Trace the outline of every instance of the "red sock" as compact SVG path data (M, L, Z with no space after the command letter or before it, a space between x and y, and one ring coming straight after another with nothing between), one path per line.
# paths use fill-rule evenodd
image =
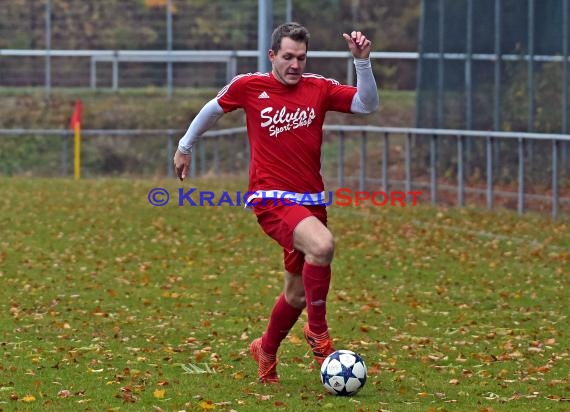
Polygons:
M330 265L324 266L317 266L305 262L302 273L305 292L307 312L308 316L309 329L316 334L325 333L328 329L326 318L326 300L329 288L331 277L331 269Z
M268 326L262 337L262 344L261 344L263 351L269 354L276 354L279 346L282 341L287 335L296 322L302 312L303 309L298 309L290 305L286 300L284 294L281 294L272 311Z

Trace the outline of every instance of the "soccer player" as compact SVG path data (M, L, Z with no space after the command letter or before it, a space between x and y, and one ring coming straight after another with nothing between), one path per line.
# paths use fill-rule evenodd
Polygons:
M261 382L276 383L280 381L276 369L278 348L306 307L309 322L304 327L304 335L312 350L315 359L320 365L334 349L326 318L326 303L331 277L331 265L334 249L333 237L327 226L326 206L319 204L324 202L324 184L321 174L321 150L324 120L327 111L368 114L377 110L379 103L378 89L373 74L370 61L371 41L359 31L342 34L353 56L357 79L356 86L342 85L337 81L305 72L310 35L306 28L296 23L285 23L276 28L272 34L272 44L268 54L273 69L268 73L250 73L237 76L200 110L181 139L174 157L174 165L178 178L183 180L188 176L191 148L196 139L213 126L223 114L238 109L244 109L251 152L248 191L254 193L249 199L262 230L284 248L285 289L274 304L265 333L250 344L250 351L258 366L258 377ZM282 200L286 193L287 201L276 201L276 197Z

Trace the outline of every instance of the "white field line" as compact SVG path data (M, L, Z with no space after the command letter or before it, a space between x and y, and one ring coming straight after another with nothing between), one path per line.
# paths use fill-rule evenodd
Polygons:
M568 247L561 246L554 244L545 244L539 240L528 238L523 238L499 234L482 230L473 230L455 226L436 224L438 223L428 223L415 219L413 219L407 222L415 226L426 229L438 229L487 239L505 241L523 245L526 244L531 247L536 248L542 248L558 252L567 251ZM379 220L378 216L367 214L348 208L334 208L337 212L341 210L345 214L355 215L365 219L372 219Z
M472 230L454 226L434 224L427 224L424 222L416 220L412 220L411 223L417 226L425 228L434 228L483 238L494 239L502 241L509 241L518 244L527 244L532 247L537 248L544 248L559 251L567 250L567 248L553 244L545 244L536 239L522 238L511 236L503 235L482 230Z

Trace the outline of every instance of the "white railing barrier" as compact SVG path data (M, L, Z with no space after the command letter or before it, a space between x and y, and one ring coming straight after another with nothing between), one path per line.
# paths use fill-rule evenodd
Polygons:
M390 184L397 181L389 179L388 164L390 160L389 141L395 136L404 136L404 179L403 184L407 193L412 190L412 186L423 186L412 179L412 143L414 137L424 137L430 139L429 152L429 190L432 204L438 204L438 170L437 165L439 154L438 139L445 136L457 138L456 186L445 185L441 188L457 190L457 206L465 206L465 191L477 193L484 189L466 188L464 178L465 157L464 148L466 139L481 139L485 140L486 182L485 194L488 209L493 208L495 195L516 196L518 214L525 213L525 198L551 200L551 216L556 219L560 213L560 201L570 202L570 198L561 198L559 190L560 175L558 159L562 142L570 143L570 135L537 133L478 131L443 129L431 129L346 125L325 125L325 133L338 133L339 141L338 150L337 183L339 187L344 187L347 179L344 162L345 156L345 140L350 139L356 134L360 134L360 143L358 184L359 190L365 190L367 182L378 179L371 179L366 175L367 143L371 135L381 137L383 146L381 164L382 176L380 180L383 191L389 192ZM525 193L525 143L532 141L551 142L551 196ZM517 145L517 192L495 192L494 187L493 165L494 166L493 146L498 139L515 141ZM172 177L172 158L177 140L186 130L177 129L125 130L89 129L81 131L83 137L106 136L146 136L150 135L167 137L167 174ZM0 138L19 136L71 136L72 131L64 129L0 129ZM245 126L234 128L208 131L203 137L210 138L234 138L241 135L247 143ZM198 143L196 153L198 162L192 162L191 177L206 173L206 161L205 146ZM218 148L214 146L213 163L212 172L219 173L220 160ZM67 164L67 153L62 154L62 163ZM196 170L198 163L201 171Z

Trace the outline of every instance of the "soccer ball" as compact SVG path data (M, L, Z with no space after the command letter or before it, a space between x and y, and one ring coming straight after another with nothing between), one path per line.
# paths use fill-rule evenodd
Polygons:
M355 352L348 350L337 350L328 356L324 361L321 367L321 381L328 392L335 395L346 396L351 396L356 394L365 384L367 377L367 368L362 358Z

